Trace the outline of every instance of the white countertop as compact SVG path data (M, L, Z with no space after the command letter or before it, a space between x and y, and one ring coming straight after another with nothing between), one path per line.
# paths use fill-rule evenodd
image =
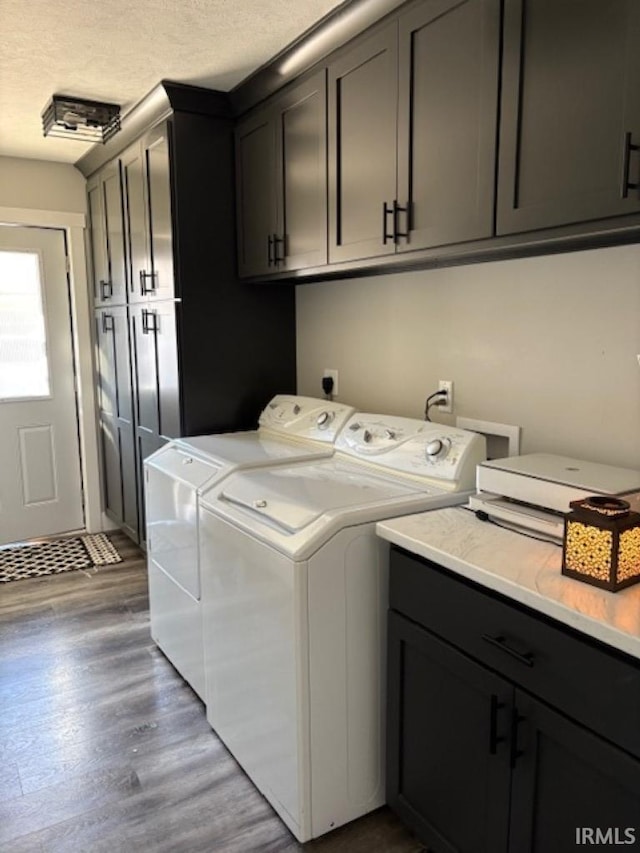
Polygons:
M640 659L640 583L613 593L561 575L562 548L558 545L539 541L476 518L473 512L459 507L442 509L379 522L376 529L379 536L413 553L426 558L466 578L508 597L615 648Z

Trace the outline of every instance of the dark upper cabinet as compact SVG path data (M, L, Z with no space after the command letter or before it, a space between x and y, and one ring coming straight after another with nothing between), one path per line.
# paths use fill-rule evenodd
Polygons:
M379 32L362 40L329 65L328 73L329 189L329 259L331 263L390 254L395 251L393 236L393 201L396 196L396 128L397 96L397 26L395 22Z
M175 292L172 241L171 190L169 168L169 126L165 123L151 131L122 156L126 207L126 226L129 249L129 301L134 302L173 298Z
M295 270L325 264L327 259L326 146L326 74L322 71L305 81L288 90L267 107L240 121L236 133L238 244L239 273L243 276L259 275L277 271Z
M270 111L263 111L240 123L236 131L238 244L238 260L239 274L243 276L258 275L271 272L274 266L274 238L277 228L277 214L276 191L277 179L275 135L276 127Z
M163 82L168 109L161 113L155 126L132 135L124 151L115 154L123 175L128 301L119 312L106 308L96 322L98 380L103 440L103 473L108 511L135 538L144 541L143 462L146 457L173 437L255 428L260 411L274 394L295 391L295 304L292 290L269 284L256 287L239 280L236 271L233 155L234 129L226 94ZM129 407L126 413L121 388L123 376L129 376ZM96 206L91 188L95 182L90 176L89 205ZM135 514L128 507L132 495Z
M93 296L95 306L123 304L126 300L126 268L123 201L120 164L116 162L108 165L88 182L88 199L93 267Z
M330 261L347 261L490 237L493 229L500 25L499 0L427 0L399 17L398 21L361 42L329 67Z
M600 219L640 211L640 49L640 4L633 0L505 0L504 44L497 221L498 235Z
M427 0L399 18L399 83L397 204L395 234L398 250L406 251L490 237L493 232L500 33L500 0Z

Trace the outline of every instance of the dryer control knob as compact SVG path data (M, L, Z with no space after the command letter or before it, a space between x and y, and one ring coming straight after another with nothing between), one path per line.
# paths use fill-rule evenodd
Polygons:
M295 404L293 408L293 411L294 415L298 415L299 414L301 410L299 405L297 404Z
M191 464L193 463L193 459L190 457L186 457L182 462L183 465Z
M427 444L425 449L427 458L434 459L443 453L445 447L443 443L440 439L434 439Z
M253 502L254 509L255 508L265 508L267 505L267 501L264 499L258 499Z
M324 429L328 428L334 417L333 413L327 411L323 411L318 417L316 422L319 429Z

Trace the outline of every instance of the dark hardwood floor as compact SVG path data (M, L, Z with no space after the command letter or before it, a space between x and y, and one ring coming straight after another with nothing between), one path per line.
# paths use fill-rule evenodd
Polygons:
M385 808L304 845L299 845L208 726L203 705L150 640L145 557L125 535L115 533L113 540L125 560L119 565L1 584L0 592L0 852L13 853L66 851L70 853L199 853L251 853L255 851L331 853L414 853L423 848Z

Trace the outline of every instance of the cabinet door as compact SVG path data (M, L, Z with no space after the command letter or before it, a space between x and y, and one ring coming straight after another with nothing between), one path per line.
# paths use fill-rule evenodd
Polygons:
M631 213L640 210L640 153L635 146L640 146L640 4L633 0L507 0L505 10L503 85L502 92L498 197L497 234L505 234Z
M125 196L126 230L128 253L128 283L129 301L133 303L146 300L151 276L151 268L146 235L148 230L145 193L144 155L141 144L137 143L122 156L123 181Z
M330 65L328 74L329 86L328 102L329 130L329 262L345 261L393 253L395 249L393 239L384 236L392 233L393 203L396 196L397 33L397 27L395 23L358 44ZM391 213L385 217L385 204Z
M105 301L109 304L125 304L127 295L123 199L120 161L108 165L101 174L108 267L108 287L106 291L108 295Z
M137 489L134 453L134 433L129 336L126 305L96 311L96 337L98 349L98 395L100 412L105 510L111 518L124 526L131 535L136 535L138 523Z
M174 301L149 303L131 308L130 324L135 356L136 420L138 433L153 435L165 439L177 437L181 434L175 305Z
M500 27L500 0L427 0L399 19L398 198L401 209L397 216L397 229L403 236L398 236L398 250L403 251L489 237L493 231Z
M146 288L150 296L155 299L172 299L175 293L173 255L170 161L170 122L148 133L143 142L145 161L146 190L148 213L148 242L151 267L151 276L147 279Z
M512 689L506 682L464 656L413 623L393 612L389 614L387 781L387 802L426 844L443 853L499 853L506 850L510 775L507 744L508 718Z
M276 163L276 124L272 112L262 111L239 123L236 133L237 205L238 217L238 267L240 276L259 275L275 271L275 249L274 238L278 229L276 195L277 172Z
M92 285L94 305L103 305L107 298L109 283L106 237L102 191L102 183L99 175L95 175L89 181L87 186L92 264Z
M278 269L290 270L327 264L327 173L326 72L323 70L295 89L277 104L278 182L278 224L275 238L282 241L276 245L276 263Z
M624 830L629 828L635 833L636 844L640 844L638 820L640 813L640 762L518 690L516 694L518 720L517 747L518 755L513 768L510 843L510 853L564 853L580 844L595 844L595 840L578 833L599 831L609 833L608 840L600 840L601 844L632 844Z

